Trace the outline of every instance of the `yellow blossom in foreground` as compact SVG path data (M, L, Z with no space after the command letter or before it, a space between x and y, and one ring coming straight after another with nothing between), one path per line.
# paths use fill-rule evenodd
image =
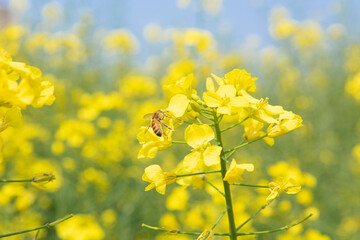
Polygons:
M173 131L170 130L166 128L162 129L167 132L167 137L163 135L162 137L158 137L153 131L151 128L146 127L142 127L140 132L137 136L139 143L143 145L142 146L139 152L137 157L138 159L145 158L154 158L159 150L160 151L170 148L172 145L172 141L171 136Z
M229 168L226 173L225 178L224 176L224 181L228 181L229 184L233 184L234 183L238 180L244 181L241 175L242 175L245 170L249 172L252 172L254 169L254 165L252 164L236 164L235 158L234 160L233 158Z
M146 181L151 183L145 188L145 191L149 191L155 187L157 192L163 195L165 194L166 186L176 181L176 174L171 172L163 172L163 171L159 165L151 165L146 168L144 173L142 177L142 180Z
M183 163L184 168L190 171L196 168L199 162L204 162L205 165L208 166L214 165L220 162L220 155L222 148L218 146L212 146L209 142L215 138L215 135L213 131L210 126L206 125L202 125L192 124L186 128L185 133L185 142L193 148L191 153L185 156Z
M280 192L283 192L289 194L295 194L301 191L301 186L297 185L293 179L288 179L290 180L283 180L276 182L270 182L269 185L270 195L265 199L268 201L275 199L277 197L279 197Z
M255 119L261 122L269 124L277 122L276 118L272 116L277 115L284 113L284 109L280 106L273 106L268 103L268 98L264 99L257 99L248 94L248 93L242 89L241 94L246 98L250 105L250 117Z
M213 239L214 235L213 230L211 230L205 229L197 239L198 240L209 240Z
M203 94L203 98L206 105L212 108L216 108L217 113L220 114L225 114L230 115L238 111L242 108L248 107L249 104L245 97L241 96L236 96L236 90L234 86L232 85L227 84L225 85L221 85L216 92L211 92L213 91L212 87L206 92ZM210 84L207 85L210 86Z
M27 105L31 105L35 107L40 107L44 105L51 105L55 99L53 95L54 89L53 85L48 81L44 81L41 75L41 71L38 69L20 62L14 62L9 54L4 50L0 48L0 106L4 106L8 107L15 106L25 109Z
M285 112L279 115L279 119L278 123L269 125L269 127L267 130L268 136L272 138L278 137L284 134L297 128L302 126L302 118L298 115L297 115L290 111L285 111Z
M18 127L22 122L22 117L20 108L18 107L13 106L13 107L9 109L0 107L0 132L4 131L7 127L11 126L12 127Z
M181 78L173 83L169 84L163 86L163 89L171 94L171 96L178 94L181 94L186 96L190 98L192 94L196 94L196 90L192 89L192 86L194 78L193 74L189 74L186 76Z
M216 74L211 74L219 86L229 84L227 85L232 85L235 87L237 95L238 94L240 94L241 90L247 91L254 92L256 91L256 87L255 82L258 78L251 78L251 73L248 73L244 70L237 69L233 69L233 70L227 73L224 78L221 78L215 75Z
M170 99L169 105L167 109L169 111L176 117L182 117L187 109L190 102L186 95L181 94L177 94Z

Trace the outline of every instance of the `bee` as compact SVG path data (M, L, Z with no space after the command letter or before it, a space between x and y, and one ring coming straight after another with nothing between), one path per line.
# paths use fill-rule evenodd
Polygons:
M156 135L160 137L163 135L167 136L165 132L163 131L162 126L162 125L171 130L171 131L175 131L174 130L162 122L165 117L172 118L172 117L165 114L162 110L160 110L156 111L156 112L144 115L143 119L151 119L151 121L146 131L147 131L150 125Z

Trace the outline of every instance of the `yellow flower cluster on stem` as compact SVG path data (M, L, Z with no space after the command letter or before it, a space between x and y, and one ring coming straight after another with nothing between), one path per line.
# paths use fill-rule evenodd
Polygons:
M236 240L238 235L247 235L236 233L239 229L253 218L282 192L293 194L299 192L301 188L291 182L273 182L266 186L243 183L236 183L240 180L244 181L242 176L245 172L253 172L255 168L252 163L238 163L233 158L229 166L229 159L237 150L262 139L269 145L273 145L275 138L302 126L302 118L290 111L286 111L280 106L270 105L268 98L257 99L248 93L256 90L255 82L258 78L254 78L244 70L234 69L222 78L215 75L206 79L206 90L203 94L202 99L197 95L197 91L192 88L194 76L191 74L163 86L170 99L166 110L161 110L161 118L155 113L148 127L142 127L137 137L142 146L138 154L138 158L154 158L158 152L170 148L174 144L186 144L191 147L191 151L183 159L175 170L171 172L164 172L159 165L155 164L146 168L142 178L145 181L151 183L144 189L147 191L155 188L158 193L165 195L166 186L176 182L182 185L193 185L194 189L200 188L202 185L199 181L207 183L225 198L226 209L215 224L211 230L206 229L201 233L191 233L175 230L170 232L178 234L198 235L198 239L211 239L217 235L229 236L231 240ZM268 188L271 192L267 199L267 203L248 219L236 228L230 185L235 185L251 187ZM223 133L242 125L244 129L243 142L232 148L226 149L222 139ZM223 234L212 232L226 212L228 217L229 233ZM219 189L206 178L205 174L219 174L220 172L224 190ZM228 116L237 116L238 121L230 126L223 127L221 121ZM184 140L172 140L177 136L176 132L183 123L188 125L184 131ZM145 225L146 228L162 231L164 229ZM270 230L253 234L262 234L274 232ZM287 229L279 229L275 231L281 231ZM216 88L214 81L218 84Z

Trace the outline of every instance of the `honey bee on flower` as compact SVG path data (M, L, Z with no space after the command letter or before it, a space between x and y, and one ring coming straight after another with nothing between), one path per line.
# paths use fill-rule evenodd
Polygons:
M144 115L143 119L151 119L151 121L148 127L149 129L150 125L156 135L160 137L163 135L167 136L165 132L164 131L163 132L162 125L169 129L169 130L174 131L173 129L164 123L163 122L163 121L165 117L172 118L171 116L165 114L162 110L158 110L158 111Z

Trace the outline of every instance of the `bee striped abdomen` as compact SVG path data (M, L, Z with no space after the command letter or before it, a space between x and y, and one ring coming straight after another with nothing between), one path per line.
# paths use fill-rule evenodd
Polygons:
M157 136L161 137L162 135L162 131L160 122L155 119L153 119L151 125L154 132Z

